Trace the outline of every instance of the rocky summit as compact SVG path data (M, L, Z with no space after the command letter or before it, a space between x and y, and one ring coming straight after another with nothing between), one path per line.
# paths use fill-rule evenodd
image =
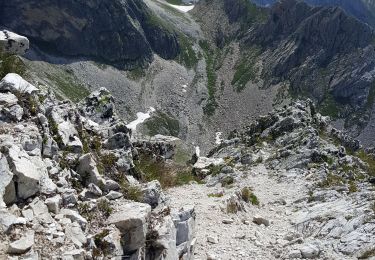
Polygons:
M122 259L133 260L205 260L338 259L342 260L375 259L375 151L370 142L360 142L372 137L374 58L374 29L335 6L311 6L302 1L284 0L267 7L256 6L249 1L235 0L167 1L161 0L65 1L0 1L0 48L0 259L21 260L57 259L70 260Z

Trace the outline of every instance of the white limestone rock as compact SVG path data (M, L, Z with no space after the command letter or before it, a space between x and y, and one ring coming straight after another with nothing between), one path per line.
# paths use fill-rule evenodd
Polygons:
M135 250L143 246L145 242L148 228L148 222L150 218L151 214L151 207L147 204L134 202L134 203L125 204L114 213L110 215L107 221L107 224L113 224L121 231L124 243L124 251L130 252Z
M34 244L34 231L31 230L27 232L22 238L11 243L10 244L8 248L8 253L11 254L21 254L25 253L29 250L31 249L31 248Z
M85 181L88 183L92 183L98 186L102 186L106 183L100 175L96 165L97 165L94 159L90 153L84 155L79 158L79 163L77 168L77 172L82 176L88 177L89 178Z
M26 152L22 150L17 146L13 145L8 150L8 156L11 163L11 168L13 173L17 176L17 180L18 190L17 197L22 199L26 199L36 194L40 189L40 182L42 175L43 170L37 166L34 162L36 162Z
M4 30L0 31L0 51L1 49L7 53L12 54L24 55L26 52L29 48L29 40L25 37L9 31L7 30Z
M14 73L8 73L0 82L0 90L3 91L8 91L14 94L19 93L25 93L30 95L39 92L39 89L34 86L25 80L19 75Z

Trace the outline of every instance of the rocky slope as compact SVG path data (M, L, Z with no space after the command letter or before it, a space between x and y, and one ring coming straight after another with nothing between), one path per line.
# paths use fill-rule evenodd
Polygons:
M304 97L309 97L317 104L317 108L324 114L329 116L342 123L339 127L349 129L354 136L360 135L365 127L372 124L370 120L373 104L374 59L373 30L367 25L348 15L341 9L337 7L312 7L301 1L289 0L281 1L268 8L258 8L247 2L234 0L224 1L200 1L194 13L201 22L203 30L211 43L218 47L214 50L225 54L228 64L225 59L215 68L218 73L216 87L219 113L225 113L226 109L219 109L223 101L225 105L236 107L234 111L238 111L236 102L225 102L230 96L221 97L218 93L220 88L225 89L232 87L248 99L252 97L253 91L247 91L254 88L273 90L275 94L264 97L275 105L289 98ZM203 15L209 10L214 10L210 16ZM238 52L233 50L234 43L238 44ZM232 43L220 46L219 42Z
M152 140L133 140L131 131L117 115L113 103L113 98L107 90L101 89L93 93L76 106L70 101L58 101L51 92L33 86L17 74L9 73L0 82L0 245L0 259L170 259L189 258L193 250L193 240L195 217L194 208L189 206L176 210L171 210L157 178L151 180L148 172L142 171L143 159L147 154L148 162L163 164L170 159L169 168L174 169L173 157L178 156L184 163L184 148L180 144L178 153L176 139L157 136ZM25 38L16 36L11 40L22 43ZM175 175L171 175L168 180L171 182Z
M261 117L244 130L232 133L229 140L225 140L206 157L200 157L194 167L195 174L202 177L205 185L193 184L168 190L168 195L172 196L172 204L178 206L190 201L195 201L197 217L197 228L196 259L371 259L375 256L374 245L375 232L374 161L373 154L366 154L357 142L329 125L327 118L317 114L315 108L311 103L298 101L288 106Z
M246 121L247 127L232 132L226 141L217 136L217 145L205 157L178 138L158 135L152 136L139 135L136 124L145 119L144 114L138 116L138 120L127 123L116 113L113 96L103 87L75 104L67 100L58 100L47 86L33 86L16 73L9 73L0 82L0 258L11 259L190 259L345 259L370 258L375 256L375 199L374 195L375 173L375 149L364 150L358 141L331 126L328 117L320 116L312 101L297 101L251 121ZM16 43L12 53L23 53L28 45L18 48L25 38L9 34ZM2 58L10 55L2 50Z
M29 38L36 46L45 51L62 55L89 58L106 63L112 64L122 68L132 68L136 66L145 66L152 60L154 52L164 58L169 59L176 57L179 52L179 45L175 34L164 26L163 22L141 1L128 0L106 1L52 1L48 0L42 1L5 1L0 1L1 10L0 15L0 24Z
M42 1L28 6L33 12L23 19L16 20L5 18L23 4L3 2L4 8L11 8L4 16L9 27L15 28L33 37L42 38L52 32L59 38L45 39L66 50L82 48L93 53L81 52L86 58L46 53L41 41L33 41L32 50L23 61L28 72L22 76L35 85L45 85L53 87L57 95L77 102L91 91L106 87L116 98L116 105L121 116L131 121L137 118L137 112L145 113L151 107L156 109L155 117L150 119L138 130L145 134L160 132L177 136L192 145L199 145L205 152L215 144L215 132L229 133L233 129L243 127L247 121L297 97L303 98L310 97L317 105L319 111L334 118L337 127L350 131L353 136L358 137L366 144L371 145L374 139L373 98L374 61L373 33L372 29L336 7L312 7L294 0L286 0L269 8L259 8L246 1L234 0L200 1L191 13L183 13L166 4L164 0L148 0L144 1L112 1L108 6L109 10L119 4L118 15L108 18L107 9L101 8L102 13L97 16L92 15L97 4L94 0L82 15L74 12L80 6L80 2L62 4L68 11L61 16L53 15L45 17L47 29L37 26L32 18L39 9L46 9L55 2ZM125 41L128 34L115 31L130 23L129 31L137 36L135 40L126 42L133 45L123 50L120 42L112 40L118 32ZM74 21L75 25L69 25L69 37L65 36L60 40L61 28L53 25L60 20ZM87 22L85 38L73 28L78 22L74 18ZM91 37L101 32L101 24L114 29L102 40ZM134 69L127 71L106 65L126 62L125 67ZM101 56L112 57L104 61L97 60ZM125 52L131 52L131 60L127 60ZM150 23L160 29L148 29ZM108 39L110 48L102 48ZM148 64L147 69L136 65ZM36 27L36 32L25 30ZM154 46L153 42L159 43L160 47Z
M347 13L352 15L358 19L373 26L375 25L374 0L362 0L358 1L342 0L305 0L305 2L311 5L320 6L324 5L325 6L339 6L347 12ZM270 6L276 2L278 2L274 0L251 0L252 2L262 6Z

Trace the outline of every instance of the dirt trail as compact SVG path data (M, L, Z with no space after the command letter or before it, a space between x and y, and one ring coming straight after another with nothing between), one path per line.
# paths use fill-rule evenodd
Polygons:
M241 181L237 182L234 187L229 189L218 187L209 187L205 185L193 184L168 190L172 203L176 208L188 204L194 204L197 216L196 227L196 236L197 240L194 259L274 259L282 253L282 247L289 242L283 239L286 234L293 232L294 228L290 222L291 215L296 210L293 206L293 201L306 197L307 193L306 182L296 174L283 172L270 172L261 164L243 172L237 172L241 175ZM260 206L249 205L246 211L235 214L228 214L225 210L225 200L237 190L245 186L252 187L254 194L259 198ZM272 223L267 227L263 225L258 225L252 222L254 216L259 215ZM209 194L216 193L224 190L224 197L209 197ZM223 220L233 219L233 223L224 225ZM218 240L213 243L208 241L210 237Z

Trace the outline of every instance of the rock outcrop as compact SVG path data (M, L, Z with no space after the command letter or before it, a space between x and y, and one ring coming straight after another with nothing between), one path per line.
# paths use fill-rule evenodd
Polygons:
M12 32L5 30L1 31L0 32L0 51L5 52L11 54L17 54L21 55L25 53L29 48L29 41L26 37L18 35Z
M103 1L69 1L57 2L53 0L36 1L32 0L24 1L5 1L0 1L0 25L4 26L29 38L34 45L45 51L70 56L80 56L92 58L98 61L103 61L124 68L131 68L139 65L143 66L149 63L153 58L153 51L162 57L168 59L174 58L179 52L179 45L176 35L164 26L156 14L152 13L142 1L129 0Z
M142 176L135 168L132 155L142 153L142 149L134 146L131 140L131 131L117 115L113 103L113 98L105 88L93 93L77 105L67 101L59 101L51 94L35 87L16 74L8 74L0 83L0 230L0 258L11 256L29 257L35 259L61 257L63 254L65 259L102 258L163 259L191 259L194 248L193 244L195 219L194 208L172 211L158 180L142 183ZM161 157L167 154L168 159L174 159L174 145L165 145L166 150L151 149L147 155ZM145 147L156 147L153 142L142 141ZM19 107L19 115L11 113L13 106Z
M328 118L317 113L311 101L296 101L291 104L260 117L244 129L236 131L209 153L209 158L199 158L194 168L204 184L192 184L182 187L178 187L168 191L172 205L177 208L189 201L195 202L195 212L199 217L196 236L198 243L195 250L195 257L207 259L337 259L370 258L374 256L375 228L375 199L371 182L374 171L375 157L365 152L357 142L331 126Z

